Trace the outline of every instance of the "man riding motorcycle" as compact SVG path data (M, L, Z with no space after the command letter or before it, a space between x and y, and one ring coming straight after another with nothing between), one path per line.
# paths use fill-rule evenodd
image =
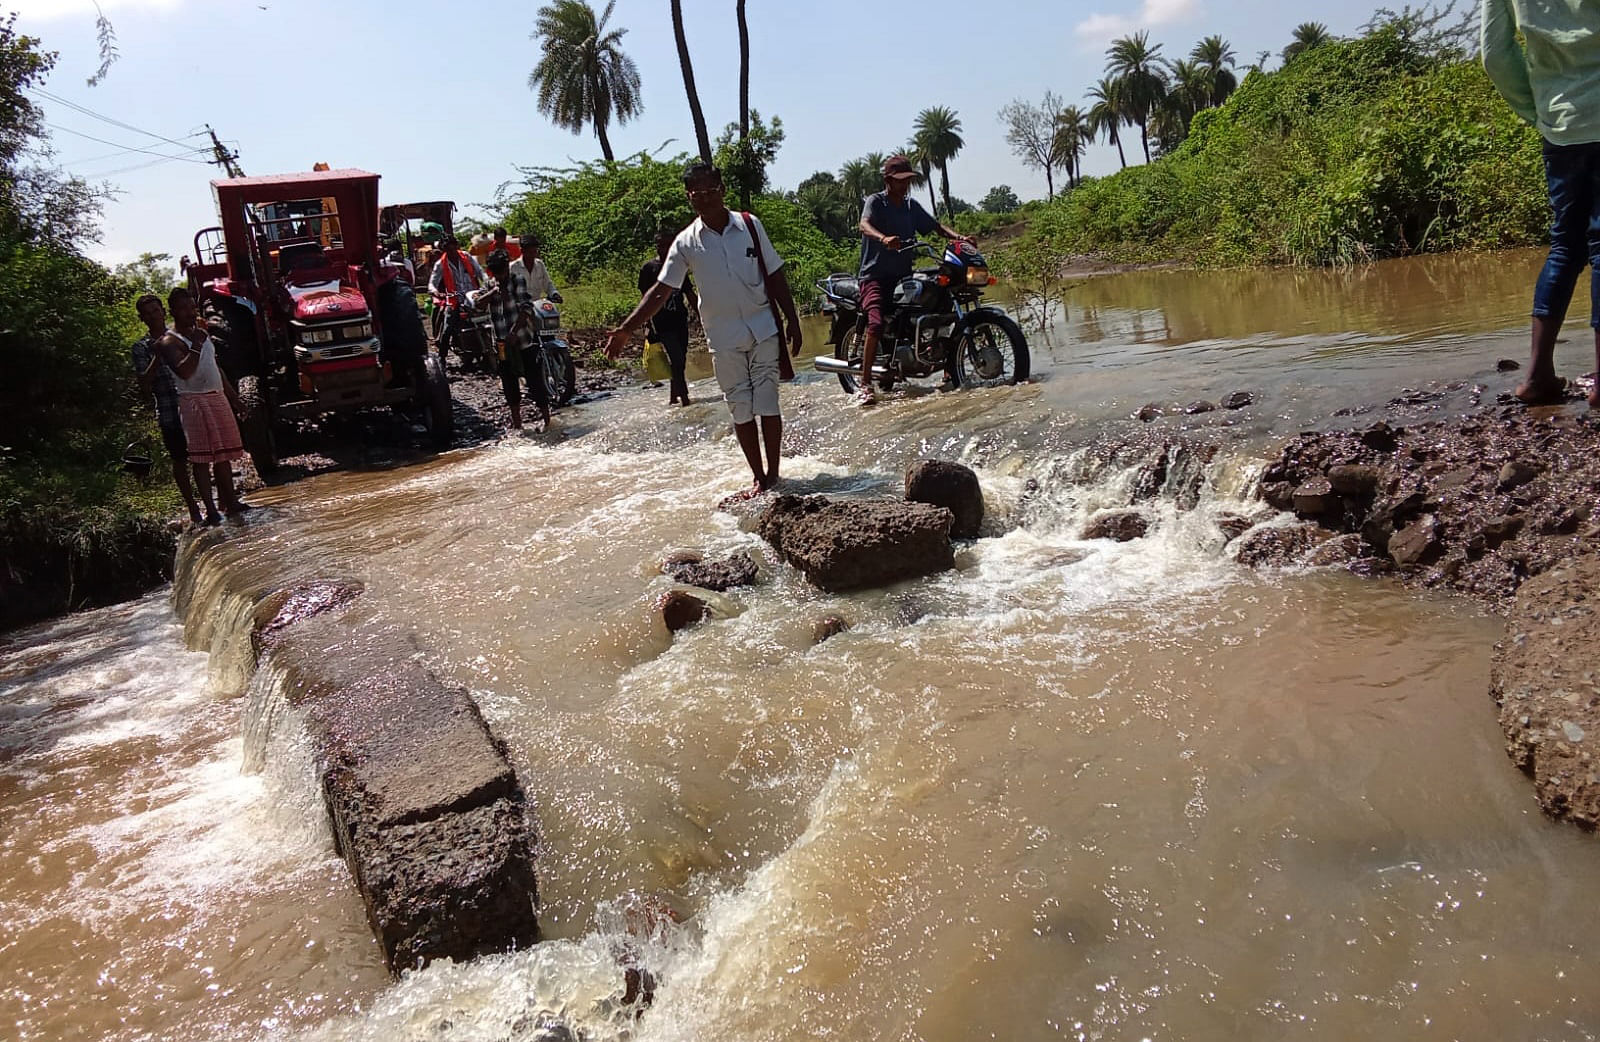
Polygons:
M861 218L860 307L867 320L863 348L862 373L856 401L863 406L874 404L875 399L871 374L877 347L884 328L885 311L898 282L913 273L914 255L900 250L916 241L916 235L936 231L948 240L969 239L943 225L908 195L915 172L907 156L894 154L883 162L884 190L866 198ZM947 369L945 388L955 386L954 369Z
M469 321L467 294L485 286L486 275L475 258L461 251L455 237L446 234L440 241L443 254L434 265L429 281L429 290L435 300L435 305L446 308L443 324L438 337L437 346L441 367L445 361L449 347L458 342L463 328Z

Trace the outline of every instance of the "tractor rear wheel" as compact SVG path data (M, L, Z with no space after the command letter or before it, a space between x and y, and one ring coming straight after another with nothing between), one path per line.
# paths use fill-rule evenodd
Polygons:
M246 376L239 380L237 387L239 412L238 416L241 439L259 475L265 478L277 470L278 458L272 430L271 414L258 377Z

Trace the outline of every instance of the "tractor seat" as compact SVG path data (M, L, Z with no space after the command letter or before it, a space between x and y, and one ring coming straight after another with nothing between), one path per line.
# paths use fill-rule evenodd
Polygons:
M326 276L327 262L321 243L313 240L308 242L290 243L280 247L278 258L279 272L286 281L297 282L320 279Z
M833 274L827 280L827 291L831 294L852 303L859 304L860 294L859 280L857 277L839 274Z

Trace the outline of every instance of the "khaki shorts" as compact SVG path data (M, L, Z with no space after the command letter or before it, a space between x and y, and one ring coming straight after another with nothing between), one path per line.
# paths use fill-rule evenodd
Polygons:
M713 370L735 424L749 423L757 416L779 416L779 364L780 340L775 336L748 347L731 350L712 350Z

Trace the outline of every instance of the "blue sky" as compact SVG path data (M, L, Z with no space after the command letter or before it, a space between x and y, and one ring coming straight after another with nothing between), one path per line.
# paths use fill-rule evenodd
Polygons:
M43 97L58 163L118 191L106 209L103 240L86 251L110 264L151 252L188 253L193 232L215 221L208 183L219 172L202 162L158 159L204 140L191 136L208 123L237 151L247 174L308 170L317 161L378 172L386 201L453 198L472 214L524 165L559 165L600 156L596 139L555 129L537 112L525 79L537 55L530 33L538 3L487 0L461 4L360 0L100 0L116 29L121 57L98 88L84 85L97 63L93 0L0 0L0 8L19 11L18 27L61 55L46 91L127 126L118 127ZM848 158L904 143L918 110L938 103L959 112L967 146L951 165L952 192L975 203L995 184L1011 184L1024 199L1045 195L1044 179L1011 155L995 113L1014 97L1036 100L1048 89L1076 102L1102 74L1106 40L1134 29L1148 29L1167 57L1183 57L1199 37L1220 32L1246 64L1261 50L1279 51L1299 22L1318 19L1340 34L1354 32L1372 13L1367 0L1339 5L1302 0L927 0L897 6L844 0L750 0L753 108L783 117L787 138L772 174L776 186L791 187L817 169L835 170ZM618 0L611 24L629 29L623 45L640 67L645 108L642 117L610 132L618 155L666 146L665 155L694 148L666 0ZM737 116L737 40L733 0L683 0L684 14L701 99L713 134ZM1085 161L1089 173L1108 173L1118 166L1114 149L1097 145Z

